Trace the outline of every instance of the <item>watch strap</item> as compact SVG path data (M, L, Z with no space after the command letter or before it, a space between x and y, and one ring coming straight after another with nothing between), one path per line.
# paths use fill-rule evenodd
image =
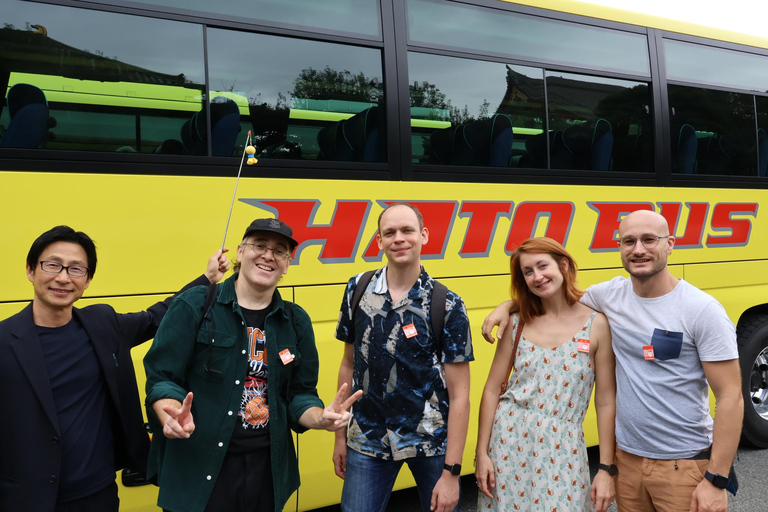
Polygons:
M459 476L461 473L461 465L459 464L448 465L450 464L444 464L444 470L446 470L450 472L452 476Z
M614 464L609 465L600 463L597 469L606 471L612 476L616 476L618 473L618 467Z
M704 477L709 481L716 487L720 489L726 489L729 483L729 477L718 474L714 474L706 470Z

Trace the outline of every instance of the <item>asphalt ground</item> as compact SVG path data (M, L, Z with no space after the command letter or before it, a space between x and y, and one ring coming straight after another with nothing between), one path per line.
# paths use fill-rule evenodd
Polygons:
M734 466L736 470L740 486L736 497L729 496L729 512L768 512L768 450L760 450L742 446L739 450ZM397 512L421 512L418 495L414 488L393 492L386 511ZM472 475L464 475L462 479L462 496L460 512L477 512L477 491L475 479ZM590 448L589 453L593 476L596 471L595 461L599 458L597 448ZM318 509L313 512L340 512L340 506L335 506ZM609 512L616 512L615 504L609 508ZM407 466L403 466L403 471L408 471Z

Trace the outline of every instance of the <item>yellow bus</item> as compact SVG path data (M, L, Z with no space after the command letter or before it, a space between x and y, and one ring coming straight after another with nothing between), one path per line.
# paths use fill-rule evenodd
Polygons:
M321 361L319 392L324 400L332 399L343 345L333 337L344 285L351 275L383 265L374 240L377 215L388 201L408 201L420 207L431 235L423 254L427 271L465 298L475 339L471 394L474 419L494 348L481 339L479 325L490 309L509 295L508 259L519 241L543 234L561 241L579 262L582 288L622 273L616 240L618 223L627 212L646 208L665 215L677 240L670 262L673 272L718 298L737 325L745 402L744 441L768 448L768 222L760 207L768 197L768 40L584 3L559 0L362 0L219 2L163 0L45 0L0 0L0 174L3 268L11 270L0 292L0 319L16 313L33 297L23 269L26 252L36 236L55 225L68 224L91 235L97 243L101 267L80 305L105 301L126 312L145 308L202 272L206 257L220 246L247 131L251 131L259 163L243 170L225 245L235 249L242 229L254 218L273 215L290 224L301 243L280 289L283 296L302 305L312 317ZM303 486L285 510L308 510L338 503L343 482L334 476L331 459L333 436L320 431L300 435L299 457ZM155 511L156 488L122 474L122 511ZM471 474L477 423L472 419L463 464ZM142 389L144 344L133 353ZM587 444L597 444L593 413L586 424ZM396 488L414 485L405 471Z

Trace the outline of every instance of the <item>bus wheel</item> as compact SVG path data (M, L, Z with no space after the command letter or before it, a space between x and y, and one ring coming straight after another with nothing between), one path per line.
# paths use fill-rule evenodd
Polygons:
M757 315L744 320L738 331L738 340L742 378L742 386L744 401L744 419L742 435L742 440L757 448L768 448L768 315Z

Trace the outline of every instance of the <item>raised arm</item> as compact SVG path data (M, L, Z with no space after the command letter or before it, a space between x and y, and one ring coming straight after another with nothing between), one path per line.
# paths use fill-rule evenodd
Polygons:
M496 340L492 333L494 327L498 326L497 335L500 340L503 336L510 319L510 314L514 304L513 300L509 300L503 302L492 311L485 319L482 326L482 333L487 342L494 343Z

